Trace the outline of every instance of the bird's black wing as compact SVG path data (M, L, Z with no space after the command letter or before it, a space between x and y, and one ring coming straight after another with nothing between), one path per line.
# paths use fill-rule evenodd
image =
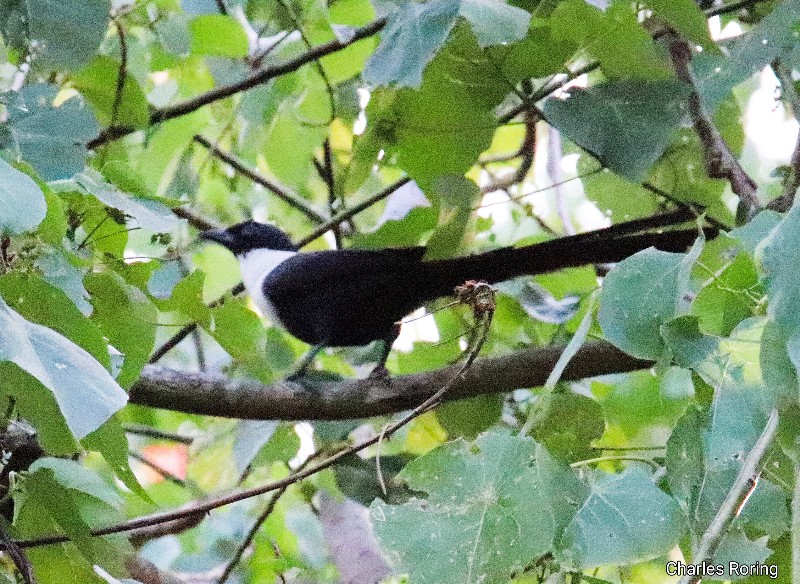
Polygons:
M339 346L362 345L374 340L385 338L394 323L422 302L415 290L420 284L415 281L421 274L419 270L425 247L375 250L344 250L301 253L280 264L264 280L263 291L274 307L278 317L288 331L308 343Z

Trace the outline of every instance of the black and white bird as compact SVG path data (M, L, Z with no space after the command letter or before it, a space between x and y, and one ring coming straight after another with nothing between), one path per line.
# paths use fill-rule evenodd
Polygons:
M431 300L452 294L455 287L469 280L495 283L519 276L541 274L569 267L617 262L650 246L666 251L683 252L697 238L698 230L646 231L687 221L686 212L680 211L623 223L607 228L517 248L503 248L478 254L438 260L425 260L426 247L392 248L376 250L352 249L300 252L285 232L272 225L247 220L226 229L203 231L201 238L221 244L232 252L239 261L244 285L257 306L271 321L304 342L320 347L360 346L379 339L385 342L383 357L375 372L385 375L384 362L399 331L399 321L410 312Z

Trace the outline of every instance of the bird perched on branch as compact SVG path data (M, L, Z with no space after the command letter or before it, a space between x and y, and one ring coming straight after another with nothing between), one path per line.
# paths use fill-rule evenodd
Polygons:
M697 237L698 229L659 231L654 230L683 223L694 217L687 211L682 210L619 224L607 228L517 248L512 247L448 259L426 260L424 247L359 250L354 249L300 252L285 232L272 225L247 220L226 229L203 231L200 238L222 244L238 258L245 286L255 303L270 320L299 339L319 348L364 345L376 340L385 341L382 358L372 375L386 376L385 361L399 332L399 320L428 301L452 294L455 287L469 280L495 283L519 276L541 274L569 267L616 262L652 246L664 251L683 252Z

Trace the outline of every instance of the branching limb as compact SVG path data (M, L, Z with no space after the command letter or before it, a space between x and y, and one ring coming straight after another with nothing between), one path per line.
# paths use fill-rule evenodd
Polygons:
M536 124L538 120L537 110L534 108L529 108L524 111L525 134L519 149L515 156L517 156L521 159L518 167L513 173L506 177L494 180L481 189L483 195L497 190L505 190L524 181L533 164L536 147Z
M354 30L352 35L345 40L335 39L319 45L292 59L280 64L268 66L254 73L241 81L226 85L222 85L202 94L170 106L154 110L150 117L150 125L155 125L193 112L205 106L261 85L272 79L295 71L304 65L341 50L359 41L375 35L386 25L386 18L380 18L364 26ZM134 128L121 128L109 128L87 144L87 148L92 149L134 132Z
M304 214L315 223L323 223L328 219L321 213L315 209L298 195L292 192L286 187L264 176L256 170L249 167L237 157L220 149L203 136L195 135L194 140L207 149L212 154L226 163L232 168L249 179L267 189L277 197Z
M328 420L371 417L405 410L429 394L431 387L440 387L453 376L458 365L428 372L394 377L389 384L370 379L337 381L321 383L316 391L310 391L299 383L284 382L268 385L246 379L232 379L217 375L184 372L148 365L130 392L130 403L190 413L247 419ZM453 384L446 396L449 401L483 394L510 391L518 388L542 386L561 353L562 348L529 348L506 356L478 359L464 378ZM607 343L589 343L579 350L564 372L563 379L573 380L605 374L631 371L651 367L650 362L632 358Z
M782 194L768 203L767 208L782 212L786 212L792 207L798 187L800 187L800 131L791 157L787 175L784 180L784 186ZM777 60L771 65L781 85L783 99L790 107L794 117L800 121L800 97L795 89L795 85L790 69Z
M728 180L732 189L746 209L748 218L753 216L761 207L757 194L757 186L754 180L745 172L721 135L703 106L691 70L692 50L688 43L673 33L667 33L666 40L677 78L691 87L688 103L689 113L705 154L705 164L708 177Z
M696 565L711 561L724 537L735 519L740 513L748 498L755 488L768 450L776 436L778 425L778 411L773 409L761 434L752 449L746 457L734 483L693 553L692 562ZM684 576L678 584L695 584L700 581L701 576Z

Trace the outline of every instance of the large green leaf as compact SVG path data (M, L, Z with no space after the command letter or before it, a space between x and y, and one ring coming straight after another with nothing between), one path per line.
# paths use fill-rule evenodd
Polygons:
M248 39L240 23L231 17L219 14L197 16L190 24L191 38L191 53L199 55L213 55L236 58L246 56L248 51Z
M726 56L710 55L702 55L693 61L699 91L707 108L712 111L726 98L734 87L781 56L790 52L797 44L796 25L800 17L800 4L795 0L784 0L745 35L730 42L727 47Z
M6 147L14 146L18 149L23 159L32 165L41 177L47 181L68 178L83 168L87 154L86 143L97 135L99 129L95 117L79 98L74 97L65 101L57 107L52 106L59 90L57 86L40 84L26 86L21 90L18 101L14 101L8 110L8 126L13 143L2 145Z
M0 300L0 327L5 332L0 339L0 361L11 361L35 378L52 392L64 418L74 437L82 438L97 428L126 403L127 396L102 365L87 352L53 330L26 320Z
M772 229L768 237L763 241L761 258L769 302L767 309L770 319L775 322L787 344L791 360L796 368L800 368L800 313L797 309L800 301L800 290L797 286L794 276L800 268L800 247L796 244L800 236L800 206L795 205L778 225Z
M406 3L391 16L382 34L381 43L365 66L363 76L366 82L376 85L395 83L401 86L419 87L422 82L422 75L426 66L442 46L454 24L459 12L460 0L441 0L425 4L413 2Z
M122 192L114 186L105 182L100 174L89 169L75 176L73 180L83 192L90 194L106 205L121 211L126 215L134 218L139 226L157 232L167 232L171 231L183 223L165 204L154 198L137 197Z
M617 264L607 276L604 282L598 320L606 338L625 352L643 359L659 359L664 347L660 332L661 325L677 314L683 303L683 296L687 289L687 283L682 276L694 261L690 256L659 251L651 248L638 253Z
M660 81L623 81L609 82L586 89L573 89L567 100L549 99L544 106L544 113L547 120L573 141L597 156L606 166L620 175L633 181L640 181L651 166L666 149L674 132L679 126L685 115L684 103L689 91L683 84L675 81L664 80Z
M571 469L555 461L544 448L529 439L499 434L484 434L472 444L460 440L446 444L413 461L398 475L414 490L427 492L427 500L411 499L405 505L393 506L376 500L371 507L371 518L380 542L413 581L449 584L506 583L511 573L519 571L536 558L552 549L554 541L586 496L585 488Z
M100 564L116 572L121 567L123 555L118 555L130 549L119 536L114 538L117 548L107 539L90 537L91 527L110 524L121 519L121 515L117 510L121 503L121 497L97 474L75 461L55 458L42 458L32 464L24 482L24 490L15 494L15 505L19 506L18 517L15 525L23 536L31 537L48 533L48 524L54 524L69 535L85 559L94 564Z
M121 68L121 63L109 57L102 55L98 55L83 69L73 77L75 85L93 106L99 120L106 125L111 123L117 98L118 76L123 73L123 87L117 108L116 116L113 120L116 125L137 128L143 128L147 126L149 121L149 106L145 95L135 78L125 70Z
M26 319L50 328L63 335L88 352L106 368L110 367L110 362L107 344L97 327L85 317L63 291L35 275L11 272L0 276L0 293L10 307L18 312Z
M634 6L625 2L613 2L603 11L584 0L564 0L557 5L550 18L554 42L576 45L598 59L605 74L612 79L634 78L641 79L664 79L672 76L671 69L663 51L659 50L653 40L652 35L641 26Z
M600 473L594 475L588 496L572 521L566 528L561 543L560 556L578 568L584 569L606 564L628 564L656 557L665 554L678 543L684 529L678 506L674 500L658 488L648 474L640 468L631 467L622 473L609 475Z
M11 234L17 234L34 229L45 218L47 207L44 194L34 180L24 173L12 167L0 158L0 233Z
M91 301L94 308L92 319L100 328L113 346L124 355L123 363L117 377L118 382L124 387L129 387L136 381L142 368L147 362L155 342L155 333L158 315L157 309L142 291L124 281L119 275L109 272L95 272L87 275L84 282L91 295Z
M26 0L17 4L17 11L10 16L17 22L18 30L21 34L13 40L21 43L23 34L31 41L38 41L41 52L34 63L38 66L77 69L88 61L98 48L106 33L111 5L110 0ZM12 23L6 23L6 29Z

